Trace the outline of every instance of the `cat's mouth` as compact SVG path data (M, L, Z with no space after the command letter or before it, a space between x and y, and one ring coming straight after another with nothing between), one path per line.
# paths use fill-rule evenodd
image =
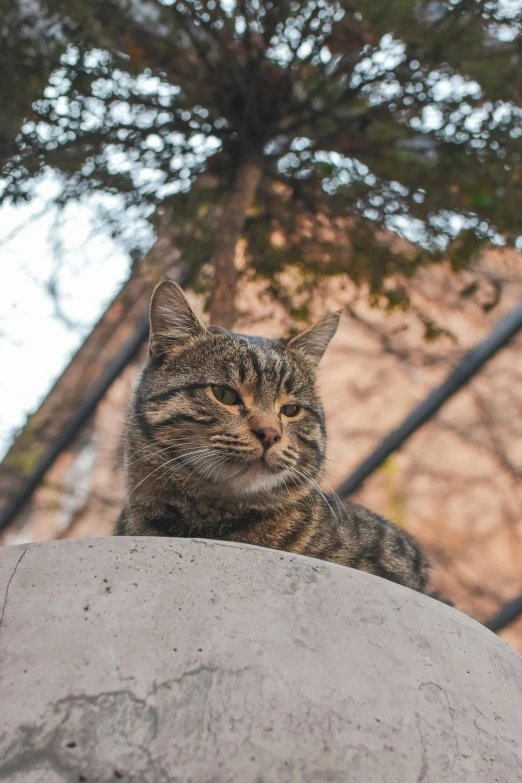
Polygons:
M276 456L272 456L269 452L265 452L259 456L254 456L246 460L242 460L243 465L249 468L259 469L267 471L271 473L277 473L286 469L287 466L283 463Z
M220 471L216 470L208 477L216 484L221 485L227 494L241 495L273 490L283 482L288 474L288 466L277 459L276 455L270 456L268 461L266 453L261 455L252 455L247 458L238 458L230 460L223 464Z

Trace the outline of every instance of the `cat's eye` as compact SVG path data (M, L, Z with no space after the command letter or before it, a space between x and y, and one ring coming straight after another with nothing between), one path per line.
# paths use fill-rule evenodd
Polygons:
M295 417L299 412L301 408L297 405L293 404L289 404L281 407L280 411L284 416L289 417Z
M224 385L214 386L213 385L212 390L213 394L217 400L221 403L225 405L236 405L240 404L240 398L236 391L229 387Z

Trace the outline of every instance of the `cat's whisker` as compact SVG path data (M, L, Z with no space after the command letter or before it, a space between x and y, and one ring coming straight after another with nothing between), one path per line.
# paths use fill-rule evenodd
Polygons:
M336 479L339 479L344 476L344 473L341 473L338 469L323 465L320 472L323 474L325 473L330 474Z
M304 499L310 506L313 518L315 517L316 509L315 500L313 494L309 491L308 486L298 474L293 466L290 466L289 469L295 480L304 491Z
M314 520L317 509L314 492L309 492L308 485L302 478L298 477L296 473L293 473L306 493L304 497L306 503L310 506L310 510L312 513L312 518Z
M321 477L328 487L336 503L339 517L343 518L344 507L342 501L339 497L330 483L324 476L325 471L324 468L321 472ZM315 467L306 462L300 462L301 467L309 468L309 469L314 471ZM346 532L344 528L336 518L337 525L340 531L344 536ZM324 496L325 500L326 502L326 496ZM352 525L353 528L353 522Z
M324 476L325 470L321 470L321 476L322 480L326 483L337 503L337 506L340 513L342 516L343 506L342 502L333 489L331 485L328 481ZM301 466L314 470L314 466L309 464L310 463L300 462Z
M209 481L212 475L212 474L216 468L218 469L224 466L231 458L232 457L220 457L220 460L216 462L216 464L212 467L210 472L208 476Z
M204 447L203 449L193 452L189 452L186 454L180 455L174 460L169 461L170 463L175 462L179 463L174 468L170 468L166 471L165 480L162 486L163 488L182 470L186 468L192 467L191 458L192 460L195 454L200 454L207 451ZM188 473L187 478L194 473L195 468ZM170 464L164 462L164 466Z
M331 486L328 481L326 481L332 492L336 501L338 513L342 516L343 508L341 501L333 490ZM340 530L343 529L339 518L336 517L336 521ZM328 503L327 499L325 494L320 490L324 500ZM319 485L310 477L310 480L312 480L315 486L319 489Z
M193 469L188 475L183 483L182 487L185 487L186 484L191 475L198 469L201 469L201 466L196 464ZM210 464L210 460L218 458L219 460L220 455L211 455L206 455L208 465ZM205 461L203 456L199 461L199 462L203 461L203 470L205 467Z
M183 485L184 487L186 482L195 471L196 467L195 468L189 459L181 461L174 469L167 470L166 478L164 484L165 487L181 470L186 469L192 468L189 472L187 476Z
M152 474L158 470L162 469L167 468L166 475L166 479L162 485L163 489L167 484L169 479L176 475L177 472L187 465L185 464L186 455L179 455L172 459L162 463L158 468L146 477L144 480L147 480ZM168 466L176 462L179 463L176 469L168 468ZM131 495L139 486L139 484L132 490Z
M303 498L306 504L309 506L312 520L316 517L317 508L314 493L309 491L309 488L305 482L297 476L297 474L293 473L294 481L298 481L304 492Z
M327 461L334 462L344 467L344 468L353 469L353 464L351 465L347 463L345 463L336 459L331 458L331 457L326 456L323 458Z
M169 446L176 443L183 442L192 441L194 437L190 437L181 437L175 438L159 441L155 441L151 443L146 443L129 453L130 456L134 456L139 453L149 450L161 449L162 446Z
M309 476L305 471L300 475L303 475L319 493L330 510L340 534L344 545L346 544L344 536L344 531L340 519L335 512L330 503L326 495L315 481L314 479ZM294 470L298 471L297 470L294 466Z
M150 446L152 445L145 446L140 449L133 452L130 456L136 456L137 454L141 454L141 456L129 461L126 461L124 465L118 470L124 470L130 466L142 461L146 461L147 459L157 457L162 455L162 453L166 453L174 451L178 446L178 444L174 444L162 448L157 446ZM193 441L193 438L187 438L186 441ZM179 440L185 440L184 438Z
M176 457L163 463L157 467L141 480L129 493L129 497L133 495L140 486L146 481L155 473L159 470L176 461L179 459L184 458L189 455L181 455L178 457ZM199 452L193 452L198 454Z

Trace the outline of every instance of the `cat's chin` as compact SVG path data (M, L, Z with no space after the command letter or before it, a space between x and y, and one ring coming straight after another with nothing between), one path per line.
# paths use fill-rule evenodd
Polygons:
M290 472L285 468L276 468L269 465L262 459L249 463L232 466L223 466L223 471L217 483L221 486L225 495L242 496L270 492L282 485Z

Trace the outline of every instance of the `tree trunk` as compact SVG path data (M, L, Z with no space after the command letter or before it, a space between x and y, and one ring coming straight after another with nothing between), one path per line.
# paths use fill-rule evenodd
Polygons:
M247 211L253 201L262 171L260 165L249 160L240 165L230 194L225 201L214 239L214 251L211 262L214 269L214 279L210 309L210 323L229 329L233 328L236 317L235 303L238 279L238 274L235 264L235 254L236 246L244 226Z

